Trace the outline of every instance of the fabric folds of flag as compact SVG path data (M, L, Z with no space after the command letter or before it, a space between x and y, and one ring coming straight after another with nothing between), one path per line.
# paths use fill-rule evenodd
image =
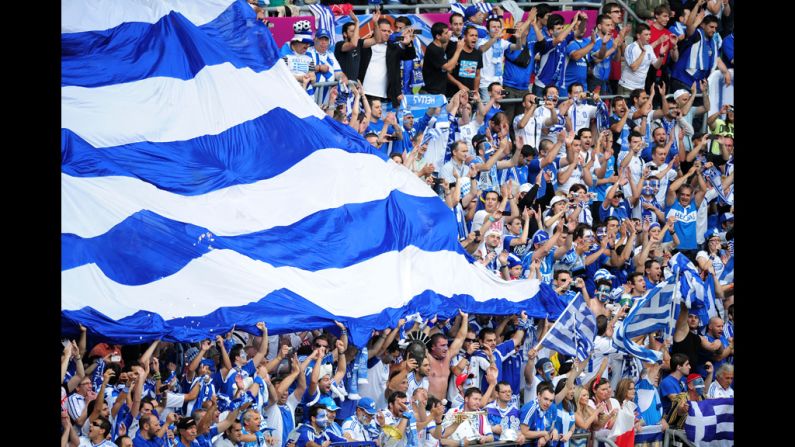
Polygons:
M662 282L653 288L643 297L634 303L621 325L617 326L613 336L613 344L617 349L630 354L646 362L654 362L658 363L662 361L662 353L639 345L631 339L661 330L669 331L674 317L675 303L673 299L677 284L676 276L672 275L669 279Z
M596 333L596 317L585 302L582 296L579 292L561 314L542 340L541 345L558 352L576 358L580 361L584 361L593 350Z
M723 398L719 399L709 399L702 401L689 401L688 417L685 422L685 430L688 440L699 445L709 445L705 443L715 442L715 445L733 445L734 433L734 398Z
M675 276L679 276L680 291L682 299L685 303L688 309L695 310L700 317L702 324L706 324L713 316L721 316L722 309L716 304L714 285L712 274L708 274L706 279L701 278L695 266L687 257L680 253L676 253L668 262Z
M256 322L264 320L273 334L333 326L334 319L346 322L353 343L363 345L374 328L393 327L401 316L418 312L425 318L454 316L459 308L469 312L556 317L563 308L550 286L534 281L504 281L474 262L458 243L455 216L421 180L373 149L354 131L330 118L305 94L278 56L278 49L267 27L257 20L251 7L242 0L177 0L158 2L130 0L123 5L98 0L62 1L62 332L73 335L81 323L97 338L116 343L141 343L161 338L167 341L195 341L237 328L257 334Z
M635 420L634 411L637 407L635 403L630 401L625 401L619 410L617 417L610 435L610 437L618 447L633 447L635 444L635 431L634 424Z
M327 31L331 34L330 45L332 48L338 39L336 34L335 17L330 7L325 5L317 4L313 4L308 6L315 19L315 29L319 30L323 29Z

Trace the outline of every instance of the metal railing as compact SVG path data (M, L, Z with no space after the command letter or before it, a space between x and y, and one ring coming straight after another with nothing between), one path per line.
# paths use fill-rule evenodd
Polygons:
M675 439L682 442L689 447L696 447L696 445L687 439L686 434L684 430L669 429L664 432L663 447L669 447L671 440Z
M383 12L389 13L393 11L412 11L416 14L420 14L422 9L425 12L437 11L446 12L450 9L450 4L422 4L410 5L382 4L381 8ZM593 1L591 2L573 2L551 6L570 7L588 7L601 8L603 1ZM354 12L369 14L373 8L373 5L353 5ZM524 10L528 10L532 7L545 2L516 2ZM298 6L299 11L308 13L311 16L309 6ZM276 12L281 7L269 7L263 8L269 12Z
M610 0L619 4L625 12L623 15L624 20L623 21L624 26L626 26L628 22L628 12L637 23L645 23L645 21L638 16L633 9L629 6L622 0Z

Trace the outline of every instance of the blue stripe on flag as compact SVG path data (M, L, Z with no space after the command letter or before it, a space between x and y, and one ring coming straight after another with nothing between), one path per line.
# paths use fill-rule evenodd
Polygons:
M269 334L293 332L297 327L308 330L327 328L338 317L307 299L285 289L279 289L256 301L243 306L231 307L222 306L212 313L204 316L189 316L166 321L157 313L141 310L130 316L116 320L88 307L76 310L63 310L62 331L71 332L71 326L80 323L92 328L97 328L103 336L123 344L147 342L163 336L163 341L175 341L196 342L215 334L224 334L233 328L252 333L260 333L255 324L266 316ZM481 302L475 301L471 296L460 294L447 297L428 290L411 299L403 308L388 308L377 314L353 319L343 319L349 330L352 342L359 345L369 340L372 328L379 327L394 327L402 316L418 312L425 318L432 318L435 314L440 318L455 317L459 308L466 312L481 312L496 315L516 314L525 310L530 317L543 318L546 311L537 297L517 302L498 299ZM539 295L555 294L549 286L543 282Z
M268 69L279 59L277 46L266 26L256 19L256 15L250 7L242 2L234 2L214 20L199 27L193 27L187 18L174 11L152 24L137 22L125 23L111 29L73 33L62 35L62 86L74 86L93 87L134 81L156 76L190 79L206 66L215 65L227 62L239 68L248 67L257 72Z
M200 257L213 250L233 250L251 258L277 267L290 266L310 271L332 268L344 268L389 251L399 251L411 245L426 251L446 250L466 254L454 234L435 233L432 226L455 218L446 210L433 206L438 199L434 197L415 197L394 190L387 199L361 204L351 204L313 214L292 225L274 228L265 231L233 237L213 236L211 240L200 236L210 233L209 229L168 219L149 211L141 211L131 216L103 235L88 239L69 234L62 234L62 269L66 270L94 262L111 279L121 284L138 285L152 282L177 272L192 260ZM296 237L310 234L316 239L325 240L323 253L312 252L314 239ZM414 218L407 220L403 210L415 210Z
M311 117L301 119L281 108L277 108L255 119L233 127L217 135L206 135L188 140L163 143L143 142L105 148L98 150L70 130L62 128L62 172L75 177L126 176L142 179L162 190L188 196L198 195L228 187L272 178L286 171L315 151L331 147L354 153L369 153L386 160L387 156L359 138L353 129L329 118L321 120ZM290 150L261 150L282 145L287 141L291 142Z

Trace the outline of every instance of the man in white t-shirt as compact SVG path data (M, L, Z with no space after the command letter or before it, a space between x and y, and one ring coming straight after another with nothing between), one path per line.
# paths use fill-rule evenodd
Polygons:
M715 379L710 386L708 390L707 397L708 399L719 398L725 398L734 397L734 391L731 387L734 377L734 366L730 364L726 363L721 365L716 373Z
M669 143L662 146L657 146L652 149L652 160L644 165L644 170L648 167L648 177L654 177L659 179L659 188L655 195L656 200L660 203L663 204L668 190L668 185L677 178L677 172L673 167L673 163L665 163L666 156L670 148L670 140Z
M651 32L649 26L644 23L636 24L636 41L631 44L626 48L622 65L621 79L619 81L619 85L618 94L624 96L629 94L633 89L644 88L645 80L649 70L649 67L653 65L655 69L659 69L664 59L656 57L653 47L649 43L651 36ZM669 46L668 40L661 44L661 54L667 53Z
M636 131L632 131L629 136L629 150L620 152L618 156L619 172L625 168L629 167L631 178L629 180L635 184L639 183L641 177L643 172L644 163L640 157L640 153L644 146L644 141L642 135ZM625 186L624 193L625 197L631 195L632 193L628 186Z
M537 96L531 93L527 93L523 96L522 105L524 109L524 113L517 115L514 119L512 124L515 131L516 138L522 137L525 144L528 144L537 149L540 147L542 120L536 117L535 113L538 107Z
M483 68L481 70L481 75L479 87L481 99L489 97L488 86L495 82L502 84L503 78L505 57L504 56L505 52L509 50L513 51L521 49L522 45L518 43L512 43L502 38L503 34L503 28L502 19L495 17L488 19L487 26L489 33L489 38L482 38L477 41L476 46L482 53ZM522 35L524 29L528 27L530 22L527 21L520 24L517 30L517 35Z

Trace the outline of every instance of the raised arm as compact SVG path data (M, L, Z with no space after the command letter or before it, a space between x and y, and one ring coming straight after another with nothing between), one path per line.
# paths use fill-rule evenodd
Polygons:
M267 328L265 322L258 322L257 327L261 332L261 342L258 351L253 358L253 364L255 368L258 367L267 354L268 348L268 333Z
M337 366L337 370L332 379L337 383L341 383L345 377L347 369L347 359L345 355L346 345L340 338L336 342L336 348L338 361Z
M138 378L132 391L132 403L130 413L134 419L139 414L143 391L143 385L148 374L146 370L140 366L134 364L131 368L134 370L137 370Z
M354 34L350 42L344 42L341 48L341 52L348 52L353 50L357 48L360 37L360 29L359 20L354 11L352 9L350 13L351 20L354 24Z
M459 309L459 327L455 337L451 343L448 350L449 356L453 356L459 352L464 342L469 328L468 323L468 313L464 312Z

